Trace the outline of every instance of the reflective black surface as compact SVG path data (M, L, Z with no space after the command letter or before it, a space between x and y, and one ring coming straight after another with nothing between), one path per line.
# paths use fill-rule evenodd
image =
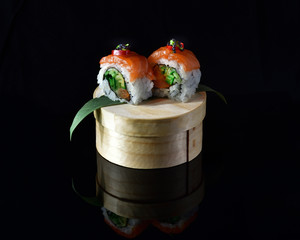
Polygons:
M235 238L243 236L248 240L261 236L267 237L272 236L297 236L299 232L296 226L299 222L299 164L297 157L295 131L298 122L294 114L294 107L286 100L273 107L273 100L279 95L275 94L260 94L262 95L228 96L229 105L225 106L215 97L209 95L208 110L204 123L203 168L205 183L205 197L199 208L199 214L196 220L182 235L186 237L201 232L203 239L231 236ZM115 235L104 223L100 210L85 203L72 191L71 181L73 177L77 188L82 194L93 196L95 191L96 157L94 138L94 121L92 117L81 124L71 143L68 138L68 128L73 115L53 114L29 101L24 101L28 108L15 110L4 106L5 112L13 118L1 118L1 126L8 126L2 134L4 154L1 161L1 185L2 193L1 204L4 208L5 228L15 235L24 235L36 237L48 236L65 238L72 237L78 239L88 236L95 237L103 233ZM156 229L150 227L141 235L141 239L162 238L168 237ZM13 231L17 227L20 231Z
M97 195L105 208L119 215L131 218L142 219L165 219L180 216L194 209L200 204L203 199L205 190L204 181L202 170L202 163L201 154L192 160L188 162L175 166L167 168L145 169L134 169L120 166L110 162L97 153L97 172L96 181Z

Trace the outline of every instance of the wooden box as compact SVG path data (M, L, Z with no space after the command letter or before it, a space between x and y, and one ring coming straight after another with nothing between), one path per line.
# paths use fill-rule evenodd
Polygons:
M202 123L205 116L206 104L206 92L195 93L193 98L187 103L179 103L168 99L156 98L145 101L138 105L125 104L106 107L96 110L94 114L96 121L97 174L96 178L97 188L97 194L103 201L104 207L117 214L125 217L145 219L170 217L182 214L199 204L203 198L204 188L201 165L202 133Z

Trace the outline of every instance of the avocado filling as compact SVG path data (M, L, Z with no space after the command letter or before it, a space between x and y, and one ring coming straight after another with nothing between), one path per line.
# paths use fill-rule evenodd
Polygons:
M161 74L165 77L165 81L170 85L172 85L176 83L180 83L182 82L181 78L177 72L175 68L167 66L168 65L161 64L159 64L155 66L159 68Z
M110 68L105 72L104 77L104 78L108 80L111 89L119 98L123 99L130 100L130 96L126 88L126 84L124 78L120 72L116 69L114 68Z
M107 211L108 216L111 222L116 226L120 228L122 227L126 227L128 223L128 218L123 217L116 214L110 211Z

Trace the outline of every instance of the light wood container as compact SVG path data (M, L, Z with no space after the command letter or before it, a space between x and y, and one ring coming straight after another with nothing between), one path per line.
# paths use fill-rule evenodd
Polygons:
M94 114L96 119L96 147L98 152L107 160L118 165L133 168L143 169L162 168L174 166L193 160L201 152L202 146L202 123L205 116L206 108L206 92L201 92L196 94L188 103L180 103L164 98L158 98L145 101L138 105L125 104L106 107L96 110Z
M188 103L180 103L164 98L153 98L136 105L125 104L106 107L96 110L94 114L96 121L97 174L96 180L97 194L103 201L104 207L122 216L133 218L160 218L183 214L187 210L199 204L203 198L204 186L202 179L201 160L200 153L202 149L202 124L206 110L206 92L195 93L193 98Z

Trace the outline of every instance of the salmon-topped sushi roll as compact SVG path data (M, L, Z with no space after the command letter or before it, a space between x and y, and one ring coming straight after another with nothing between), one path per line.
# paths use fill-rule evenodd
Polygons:
M149 221L123 217L116 214L110 211L103 207L101 209L104 216L104 220L112 229L114 231L118 234L124 237L129 238L134 238L141 234L148 226L149 225Z
M154 95L160 97L168 96L170 98L182 102L187 102L192 96L195 92L198 85L200 81L201 75L200 68L200 64L193 52L184 48L184 44L172 38L167 44L167 46L162 47L153 52L148 58L149 63L153 70L156 78L153 82L154 84Z
M150 67L146 57L140 55L133 51L129 50L129 44L120 44L115 48L110 55L103 57L100 61L100 68L101 68L97 77L100 90L97 97L101 95L105 95L109 98L114 101L118 100L122 102L126 102L134 104L138 104L142 101L147 99L152 96L153 80L155 78L152 70Z

